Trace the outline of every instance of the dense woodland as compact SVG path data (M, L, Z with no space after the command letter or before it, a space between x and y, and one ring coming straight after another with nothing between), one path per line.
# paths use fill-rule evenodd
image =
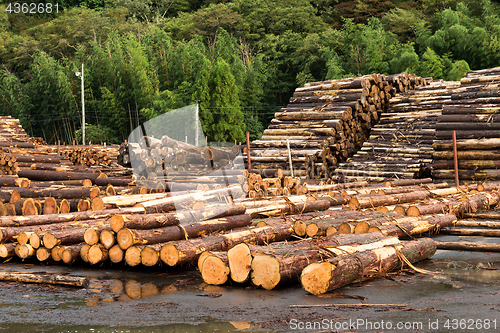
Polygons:
M87 141L119 143L126 139L131 130L143 122L168 111L199 101L202 126L210 141L244 141L244 131L250 131L252 139L258 137L275 112L286 103L296 87L310 81L348 77L376 72L388 74L406 71L427 77L457 80L468 70L500 66L500 7L497 1L483 0L456 1L452 0L391 1L363 0L235 0L231 1L199 0L75 0L7 1L0 8L0 115L11 115L20 119L29 134L45 138L48 142L81 140L81 79L75 75L84 63ZM58 13L29 14L15 13L14 3L34 3L58 3Z

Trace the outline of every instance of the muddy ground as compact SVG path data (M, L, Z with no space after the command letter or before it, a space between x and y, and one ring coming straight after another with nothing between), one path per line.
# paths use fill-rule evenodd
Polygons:
M86 266L39 265L28 262L9 262L2 266L4 270L37 272L44 271L90 277L90 286L84 289L58 286L0 282L0 332L236 332L242 330L257 332L500 332L500 253L444 251L440 250L431 259L416 265L436 273L425 275L408 270L351 286L321 297L310 295L297 286L270 291L239 285L211 286L204 284L197 272L178 269L151 270L104 267L97 269ZM470 241L473 237L438 236L440 240L459 240ZM480 241L500 242L492 238L485 238Z

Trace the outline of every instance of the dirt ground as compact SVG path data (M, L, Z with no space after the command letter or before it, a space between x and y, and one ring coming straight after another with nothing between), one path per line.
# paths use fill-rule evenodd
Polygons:
M28 262L5 263L2 267L7 271L52 272L90 277L90 286L84 289L58 286L0 282L0 332L187 332L237 332L243 330L255 332L500 332L500 254L495 253L444 251L440 250L430 259L416 266L436 273L425 275L408 270L351 286L320 297L308 294L297 286L268 291L249 286L233 285L215 286L205 285L196 270L172 269L159 270L127 269L120 267L102 267L98 269L86 266L75 267L33 264ZM470 240L471 237L439 236L440 240ZM481 241L496 242L500 241L492 238Z

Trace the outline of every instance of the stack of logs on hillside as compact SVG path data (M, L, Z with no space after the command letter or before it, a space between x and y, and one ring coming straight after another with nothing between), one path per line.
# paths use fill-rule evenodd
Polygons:
M345 163L341 163L335 174L347 181L355 181L363 179L375 181L392 178L415 178L430 177L433 149L432 145L435 138L435 126L444 104L450 101L453 93L458 90L459 82L433 81L426 86L416 87L414 91L398 94L390 100L387 111L381 115L379 124L372 128L369 139L357 153Z
M309 178L329 178L331 172L338 162L343 161L359 149L368 136L370 130L379 120L380 114L386 110L388 102L394 93L400 90L407 90L426 82L420 78L403 73L402 74L386 76L378 74L352 78L308 83L303 87L297 88L288 105L277 112L269 127L265 130L261 139L250 143L250 158L252 167L257 169L282 168L285 174ZM293 175L289 166L293 167Z
M205 282L213 284L222 284L231 279L238 282L248 281L267 289L301 281L305 289L314 294L323 293L351 282L361 275L372 276L376 268L387 270L400 269L403 256L410 262L422 260L434 254L436 246L430 239L419 239L411 242L399 241L400 238L430 235L454 224L458 215L497 205L500 198L494 185L480 185L458 189L430 183L430 179L371 184L365 183L315 185L324 187L323 192L316 192L316 196L297 196L255 199L244 198L244 193L239 186L214 190L189 193L164 193L108 197L102 198L106 209L100 211L20 217L0 217L0 257L6 258L14 256L46 262L53 261L71 264L81 261L94 265L125 263L129 266L177 266L197 263ZM363 264L363 270L350 270L352 255L355 251ZM221 202L218 196L231 197L233 202ZM382 251L387 255L384 261L377 259ZM323 276L321 282L314 283L315 276ZM396 210L394 205L403 205L404 211ZM319 267L305 267L316 262L320 263ZM353 210L343 209L343 204L348 204ZM297 237L309 237L304 240L296 241Z
M456 131L459 180L470 181L500 180L500 139L500 68L476 71L467 73L461 81L461 91L453 94L450 101L446 103L436 125L436 134L437 140L434 144L433 178L455 182L453 143L452 139L453 131Z

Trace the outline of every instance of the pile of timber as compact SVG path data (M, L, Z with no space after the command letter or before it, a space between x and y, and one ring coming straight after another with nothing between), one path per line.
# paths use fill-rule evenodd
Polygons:
M248 170L245 170L246 181L243 187L249 198L275 197L278 196L288 196L292 194L307 194L307 183L302 181L300 177L283 176L283 171L280 169L267 169L263 170L257 169L252 169Z
M433 178L441 180L445 180L449 182L455 182L453 139L453 132L456 132L456 145L458 165L458 175L460 180L469 181L475 181L500 180L500 139L500 126L497 122L500 118L500 68L491 68L493 69L482 70L466 73L465 77L461 79L461 90L453 94L443 107L442 115L438 119L436 126L436 140L434 144L433 163Z
M128 144L125 142L121 144L119 148L119 153L117 157L117 163L120 165L128 167L131 167L131 164L129 151Z
M485 237L500 237L500 214L497 212L483 212L464 213L464 218L458 221L451 227L443 228L439 233L446 235L454 235L458 236L457 240L451 240L450 237L445 241L438 239L436 243L438 249L465 251L498 252L500 252L500 245L486 240L485 242ZM463 241L458 237L462 237L467 236L467 241Z
M19 120L10 116L0 116L0 141L7 142L15 141L28 142L30 138L21 125Z
M154 180L158 178L170 180L170 175L175 175L179 172L186 172L201 175L207 175L211 173L215 170L229 170L237 169L238 164L235 160L239 154L239 150L238 146L234 146L230 149L210 147L200 147L175 140L165 135L160 139L145 136L140 139L138 143L128 143L128 151L130 155L130 159L133 170L138 179L145 179ZM242 164L239 169L243 172Z
M487 184L456 188L443 184L431 184L432 179L394 181L375 184L364 182L345 184L315 184L313 180L307 184L309 194L270 198L247 198L239 185L217 189L106 196L99 197L100 210L71 213L8 217L0 217L0 258L14 257L71 264L83 262L99 267L103 264L137 266L177 266L197 263L205 282L212 284L223 284L230 279L237 282L249 282L267 289L300 281L305 289L314 294L323 293L355 281L361 276L369 277L384 272L401 268L401 261L413 263L431 256L437 246L427 238L407 242L399 239L434 234L456 224L457 216L498 205L500 198L497 185ZM24 202L30 202L38 195L46 195L18 187L19 194L29 196ZM363 264L353 267L353 252ZM52 191L54 197L70 191ZM307 238L297 241L298 236Z
M255 169L282 168L285 175L309 178L329 178L336 164L345 160L359 149L368 136L371 128L379 121L380 116L387 108L388 102L396 92L424 84L423 79L404 73L387 76L379 74L374 74L360 77L308 83L303 87L297 88L288 105L277 112L269 127L265 130L261 139L250 143L250 153L245 162Z
M70 150L63 150L61 155L67 156L72 163L76 165L97 166L109 166L112 162L113 158L115 161L119 155L119 154L116 148L110 147L102 147L98 148L92 147L80 147Z
M453 93L458 91L459 82L438 80L431 82L425 86L415 87L415 89L404 93L396 94L389 102L387 110L381 115L379 123L371 129L369 140L365 142L359 151L345 162L340 164L336 172L337 177L346 181L358 181L362 180L379 181L386 179L391 179L425 178L431 175L432 158L436 124L444 104L450 101Z

